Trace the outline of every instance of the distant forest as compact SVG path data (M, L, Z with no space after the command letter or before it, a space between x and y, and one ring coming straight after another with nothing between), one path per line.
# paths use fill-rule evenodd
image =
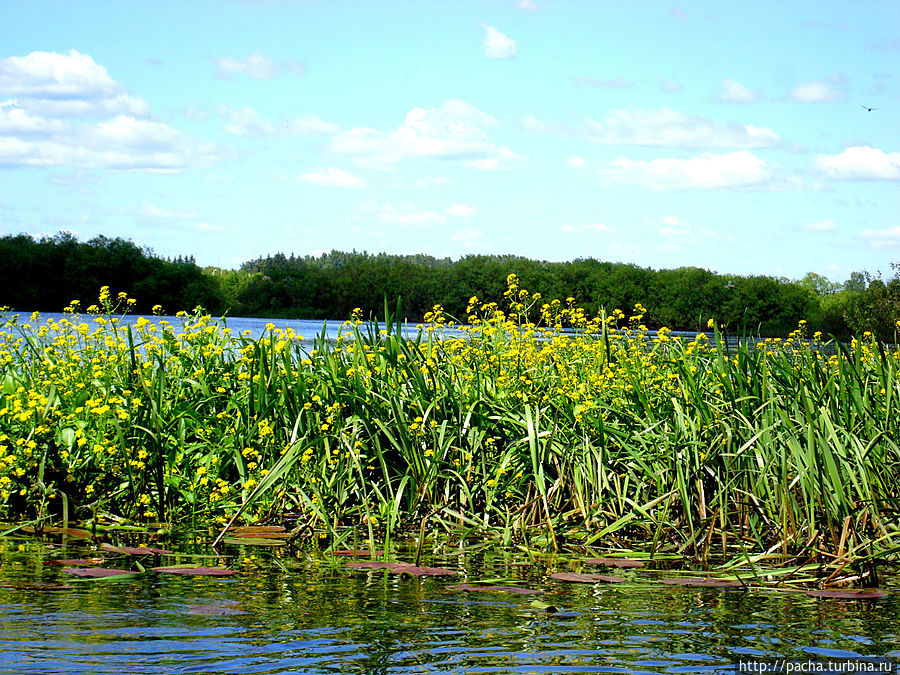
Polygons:
M139 301L132 311L147 314L159 303L168 314L201 306L215 315L321 319L344 319L358 306L366 316L382 315L385 301L393 308L399 297L404 318L419 322L434 304L441 304L448 314L464 320L468 300L473 294L484 300L501 300L508 273L517 273L522 287L542 294L544 301L570 298L593 313L618 308L627 313L638 302L648 309L643 321L650 327L666 326L675 330L703 330L712 316L731 331L781 336L796 328L800 319L807 319L810 334L817 330L843 338L869 329L885 340L893 340L900 315L900 264L892 265L895 275L887 281L856 271L842 285L812 271L799 281L767 276L723 275L695 267L659 270L587 258L566 262L537 261L510 255L470 255L457 260L421 255L392 255L334 251L317 257L277 254L246 262L237 271L198 266L192 256L166 259L125 239L100 236L83 243L67 232L37 240L25 234L0 236L0 305L20 310L58 311L77 298L83 308L96 301L101 286L108 285L114 295L122 290Z

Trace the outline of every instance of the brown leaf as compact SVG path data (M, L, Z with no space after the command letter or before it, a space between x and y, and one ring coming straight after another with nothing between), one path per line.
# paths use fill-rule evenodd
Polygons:
M593 574L586 574L561 572L552 574L551 573L550 578L562 581L577 583L621 583L627 580L621 577Z
M407 574L413 576L444 576L455 575L460 572L444 568L421 566L416 566L410 563L400 562L360 561L353 561L346 564L349 569L386 569L392 573Z
M461 584L454 586L449 586L447 590L463 592L497 592L524 595L542 594L541 591L521 587L497 585L475 584Z
M101 543L100 548L106 551L111 552L137 556L148 555L173 555L172 551L164 549L149 547L138 547L116 546L105 543Z
M807 595L814 597L842 599L865 600L872 600L881 599L889 596L888 592L875 588L869 588L867 589L833 589L815 590L807 591Z
M91 568L63 568L62 572L81 577L91 577L96 578L120 576L126 574L133 575L138 573L132 570L125 570L109 568L89 567Z

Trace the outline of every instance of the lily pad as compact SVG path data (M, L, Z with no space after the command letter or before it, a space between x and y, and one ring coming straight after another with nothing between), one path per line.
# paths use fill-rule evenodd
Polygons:
M807 591L807 595L815 597L841 599L864 600L872 600L881 599L889 596L888 592L875 588L868 588L866 589L833 589L815 590Z
M521 595L528 595L541 594L541 591L526 588L511 586L476 584L459 584L459 585L448 587L448 590L462 592L494 592L507 593Z
M159 567L150 569L160 573L181 575L200 576L230 576L238 573L234 570L230 570L222 568L186 567Z
M110 568L91 567L85 568L73 568L63 568L61 571L79 577L100 578L115 577L117 576L128 575L136 576L138 573L132 570L125 570Z
M635 568L644 566L644 562L637 560L622 558L612 558L602 557L583 561L587 564L596 565L601 565L620 568Z
M406 574L413 576L447 576L460 574L457 571L444 568L421 566L416 566L410 563L400 562L360 561L353 561L346 564L349 569L385 569L393 573Z
M64 535L73 538L82 538L86 539L93 538L93 534L87 530L75 528L45 527L40 530L41 535L42 534ZM21 531L28 533L35 533L35 528L32 526L28 526L21 528Z
M44 564L50 566L70 566L81 567L98 565L103 563L104 559L100 557L93 557L95 558L73 559L58 559L45 561Z
M586 574L561 572L552 574L551 573L550 578L562 581L574 583L621 583L627 580L621 577L595 574Z
M348 557L367 557L372 556L377 557L381 557L385 555L385 550L377 550L373 552L367 549L359 549L357 550L336 550L325 552L333 556Z
M745 585L740 582L741 581L709 578L683 577L662 579L661 578L660 583L671 585L691 586L702 587L742 587Z
M164 549L149 547L138 547L116 546L106 543L102 543L99 548L109 552L138 556L147 555L175 555L172 551Z
M542 601L535 600L530 603L530 607L533 609L553 614L558 613L559 609L554 605L542 602Z

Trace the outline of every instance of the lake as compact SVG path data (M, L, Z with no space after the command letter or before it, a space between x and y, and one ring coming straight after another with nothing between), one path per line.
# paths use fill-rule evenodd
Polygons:
M797 662L886 657L900 663L900 585L896 580L881 584L893 594L876 602L823 599L766 588L701 588L666 586L658 581L677 573L651 563L644 568L615 571L627 580L618 584L571 584L550 579L549 572L581 570L583 564L566 557L530 558L522 553L486 548L473 552L450 545L427 550L427 562L460 571L455 577L404 577L381 570L350 570L346 559L260 546L224 546L220 558L196 557L214 553L204 546L168 544L183 555L144 559L146 567L179 563L221 564L239 571L232 577L188 577L151 572L122 580L80 580L48 563L59 558L104 556L106 566L131 566L135 558L99 550L97 544L16 534L0 538L0 673L582 673L734 673L739 659L754 662L787 659ZM500 579L543 592L539 595L452 591L461 582ZM535 598L560 610L554 614L531 606ZM401 548L392 558L412 561L415 552Z

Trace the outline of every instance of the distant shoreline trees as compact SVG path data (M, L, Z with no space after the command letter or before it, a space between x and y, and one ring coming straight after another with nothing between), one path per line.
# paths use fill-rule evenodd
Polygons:
M426 255L397 255L334 251L318 256L288 256L278 253L246 262L237 270L198 266L192 256L165 259L125 239L99 236L82 243L68 232L36 240L26 234L0 236L0 267L5 281L0 286L0 304L23 310L58 311L75 299L90 305L103 284L137 299L136 313L150 313L152 306L160 303L168 313L201 305L215 315L324 319L346 318L356 306L366 315L381 315L385 299L393 306L400 297L405 318L419 322L436 303L463 322L470 297L493 301L502 297L508 273L517 273L522 287L543 294L542 302L570 298L592 312L619 308L627 312L638 302L648 309L644 322L651 327L666 326L674 330L702 331L711 317L731 331L781 336L796 328L800 319L806 319L809 330L844 337L870 329L882 339L893 340L900 317L900 265L892 265L896 273L888 282L857 271L842 285L812 272L798 281L759 275L749 276L722 275L696 267L657 270L587 258L564 262L537 261L512 255L467 255L455 261Z

